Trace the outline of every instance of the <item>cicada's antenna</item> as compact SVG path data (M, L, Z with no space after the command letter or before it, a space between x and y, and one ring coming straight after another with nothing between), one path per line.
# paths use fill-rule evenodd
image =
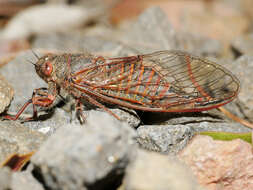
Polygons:
M31 50L33 54L37 59L38 61L40 58L38 55L38 53L37 55L33 49L31 49Z
M25 60L27 61L35 66L37 65L30 60L28 59Z

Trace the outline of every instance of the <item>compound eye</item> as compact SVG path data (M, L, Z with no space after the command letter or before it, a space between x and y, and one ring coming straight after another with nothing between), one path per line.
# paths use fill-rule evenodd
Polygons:
M50 76L53 70L53 67L51 63L50 62L46 62L44 65L44 70L43 68L44 73L46 76Z

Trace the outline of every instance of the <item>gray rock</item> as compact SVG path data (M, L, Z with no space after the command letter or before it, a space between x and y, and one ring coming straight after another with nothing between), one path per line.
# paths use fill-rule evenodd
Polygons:
M14 93L13 89L4 78L0 75L0 113L2 113L10 103L14 95Z
M0 189L3 190L8 190L10 189L11 181L12 173L10 169L6 167L4 167L0 169Z
M90 114L85 125L81 126L72 124L61 128L56 131L32 158L32 162L34 166L34 172L40 175L44 179L45 185L51 189L85 189L88 187L92 189L105 189L111 187L113 178L114 182L120 179L127 164L135 149L134 139L135 133L131 128L124 123L120 122L112 117L108 116L107 113L100 112L99 114Z
M34 35L45 33L53 32L70 31L78 28L82 28L84 25L97 20L104 15L105 7L101 6L92 7L82 7L74 5L70 6L64 5L59 5L41 4L39 5L35 5L21 11L9 20L5 27L1 31L1 38L6 39L13 39L28 38Z
M120 109L111 109L111 111L117 115L121 120L122 121L128 123L131 127L136 128L140 125L141 122L140 119L137 114L134 110L132 110L125 108L124 110ZM102 109L101 111L103 111Z
M205 121L214 122L218 122L222 121L220 117L220 113L214 113L210 114L207 112L198 112L180 113L181 112L173 113L165 113L167 112L158 113L146 112L142 114L141 117L145 124L149 124L168 125L172 125L181 124L185 125L185 124L194 122L195 123Z
M180 117L171 118L165 122L163 122L169 125L176 125L180 124L193 127L193 128L195 132L206 131L216 131L237 132L248 132L251 130L239 123L232 121L226 116L222 115L222 112L214 110L210 111L201 113L197 113L187 114Z
M249 132L252 130L244 126L239 123L231 122L216 122L218 123L212 122L202 122L200 123L191 123L186 125L189 126L193 128L195 132L196 133L204 131L220 131L227 132L238 133Z
M14 172L12 176L11 189L16 190L44 190L44 187L34 178L30 172Z
M39 115L38 119L26 122L23 123L23 125L31 129L36 130L49 136L54 133L57 129L63 126L67 125L71 123L71 114L67 112L62 109L58 108L52 108L54 109L47 113L44 112L40 112ZM74 118L75 120L74 122L78 124L80 124L80 122L76 119L78 118Z
M67 111L56 107L48 113L42 112L39 117L38 120L31 121L23 123L23 124L31 129L37 130L47 135L51 135L52 134L59 128L65 125L71 124L80 125L82 124L80 122L76 115L75 111ZM136 128L140 123L140 121L133 110L125 111L124 111L120 109L109 109L118 116L121 120L122 121L128 123L131 127ZM83 112L86 119L89 119L90 115L93 115L93 117L99 117L101 113L109 114L108 115L108 117L114 117L105 111L99 109L97 110L88 110Z
M11 84L14 89L15 95L10 107L9 107L8 111L13 113L15 114L24 104L27 100L31 98L32 94L32 93L35 88L46 87L46 86L45 82L41 80L35 71L35 70L33 65L26 60L29 60L33 62L37 61L36 60L36 58L32 53L32 51L28 51L21 53L12 61L5 66L0 69L0 74L4 76L7 81ZM30 106L24 113L28 113L32 114L32 110Z
M238 104L240 110L244 116L246 118L253 122L253 98L252 94L253 90L253 79L252 75L253 71L253 56L244 55L239 58L235 61L231 63L226 65L239 79L241 83L241 87L240 92L238 96L240 103L236 103Z
M30 172L24 171L26 172L12 172L9 168L5 167L4 167L0 169L0 189L3 190L44 190L43 186L37 181L35 179Z
M188 142L194 134L194 130L189 126L185 125L159 125L161 126L155 125L143 125L145 126L140 126L137 130L137 140L140 145L144 148L149 150L167 153L175 154L181 150L186 146Z
M219 41L207 38L184 32L179 33L174 30L170 23L166 14L158 7L151 7L143 12L134 23L129 25L125 31L124 35L120 39L126 44L131 47L137 49L140 54L148 53L156 51L176 49L177 50L184 50L192 53L196 55L207 56L212 56L219 57L223 51L223 47Z
M232 48L234 51L237 57L238 55L240 56L244 54L251 55L253 55L253 35L252 33L247 35L237 37L237 38L233 40L235 41L232 41Z
M158 125L148 125L140 126L137 130L137 136L138 134L137 140L140 145L144 148L149 150L174 154L183 149L187 144L194 134L205 131L219 131L239 133L246 132L250 132L250 129L238 123L233 122L213 117L207 114L200 113L195 116L191 115L187 115L174 114L174 118L173 116L166 121L163 122Z
M136 54L137 52L133 47L125 45L125 44L120 42L116 38L112 38L97 36L86 35L82 33L78 32L71 33L54 33L42 35L37 36L34 41L32 45L33 48L42 48L53 51L58 50L56 51L69 52L89 52L93 54L111 57L112 56L116 57L121 56L127 56L131 54Z
M198 190L202 189L197 183L192 173L189 168L188 168L182 163L173 157L169 157L166 155L162 155L157 153L153 153L141 150L138 150L136 159L128 166L122 189L125 190L163 190L167 189L180 190Z
M158 7L151 7L143 12L138 18L136 22L132 24L122 37L122 41L129 46L135 48L141 53L149 53L154 51L161 50L178 49L178 43L176 33L169 22L166 14Z
M0 134L0 162L2 162L8 158L11 155L15 153L24 154L29 153L33 151L36 151L45 140L46 139L44 135L42 133L30 130L30 129L16 122L10 121L1 121L0 124L0 129L1 127Z
M221 43L217 40L208 38L203 36L201 36L198 34L194 34L183 32L179 33L178 32L177 35L179 42L180 49L182 49L195 55L201 56L204 57L221 57L223 52L224 52L224 48Z

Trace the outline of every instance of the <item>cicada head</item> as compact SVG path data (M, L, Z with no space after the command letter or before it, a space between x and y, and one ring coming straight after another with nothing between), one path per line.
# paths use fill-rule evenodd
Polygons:
M56 69L55 66L55 60L57 56L52 54L48 54L44 56L40 58L39 58L35 65L35 69L37 73L41 78L47 82L48 82L54 79L54 74Z

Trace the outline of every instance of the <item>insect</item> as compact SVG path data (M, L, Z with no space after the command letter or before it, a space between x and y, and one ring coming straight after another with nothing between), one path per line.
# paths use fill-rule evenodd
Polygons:
M108 58L87 54L48 54L39 58L35 64L34 62L36 72L42 79L48 83L48 88L39 88L34 90L32 98L25 103L15 116L6 115L5 119L17 120L29 104L33 104L33 118L37 118L37 106L44 107L50 107L61 92L65 91L75 99L75 108L79 116L79 120L84 120L83 109L83 104L88 103L103 109L118 119L121 119L104 105L105 103L138 110L153 112L195 112L207 110L219 107L232 101L238 94L240 85L239 80L229 71L223 67L215 63L182 51L160 51L149 54L115 58Z

